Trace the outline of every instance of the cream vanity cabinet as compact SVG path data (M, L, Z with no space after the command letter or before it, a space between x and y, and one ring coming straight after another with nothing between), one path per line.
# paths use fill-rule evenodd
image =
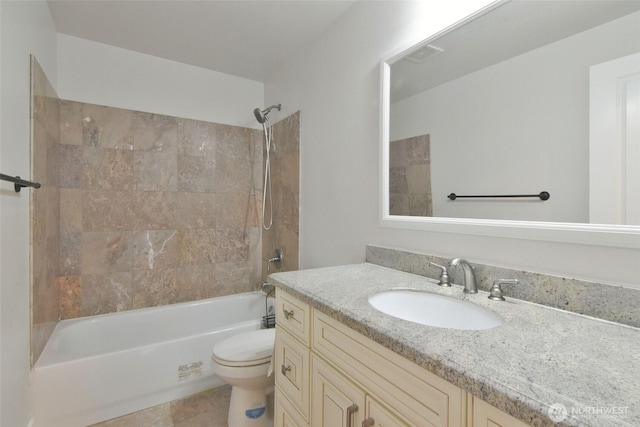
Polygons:
M276 384L275 427L332 427L445 426L449 427L510 426L518 427L526 425L469 394L465 391L418 366L293 297L278 288L276 320L277 324L275 358ZM467 419L467 401L471 414L477 415Z

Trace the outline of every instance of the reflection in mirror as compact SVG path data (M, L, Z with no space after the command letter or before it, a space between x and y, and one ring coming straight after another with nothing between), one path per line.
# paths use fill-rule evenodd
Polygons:
M426 216L433 216L432 202L430 160L430 147L429 134L414 137L391 142L389 146L389 209L391 215Z
M637 109L640 102L640 1L516 1L502 4L452 30L417 45L390 60L389 103L387 185L388 215L575 223L640 224L640 167L640 114ZM537 194L546 190L552 195L548 201L532 198L447 199L449 193L476 195ZM613 94L596 95L609 87ZM626 116L616 116L616 111L626 111ZM628 65L616 66L621 61Z

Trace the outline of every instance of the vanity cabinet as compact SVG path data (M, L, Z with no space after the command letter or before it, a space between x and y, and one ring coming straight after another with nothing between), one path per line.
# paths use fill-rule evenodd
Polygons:
M351 427L426 426L453 427L506 426L520 427L526 425L486 403L330 317L278 289L277 296L275 365L276 381L275 427Z

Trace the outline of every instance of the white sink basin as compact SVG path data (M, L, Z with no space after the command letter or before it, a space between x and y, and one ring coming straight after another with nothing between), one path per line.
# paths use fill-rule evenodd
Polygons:
M490 310L469 302L437 294L407 290L390 290L373 295L369 299L369 303L378 310L384 313L404 320L435 327L465 330L477 330L490 329L502 325L503 319Z

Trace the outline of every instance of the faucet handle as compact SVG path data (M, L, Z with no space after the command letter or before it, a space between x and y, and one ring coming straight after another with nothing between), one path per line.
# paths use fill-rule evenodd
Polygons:
M267 272L269 272L271 263L275 263L279 264L283 262L284 255L282 251L280 249L276 249L274 252L274 256L272 258L268 259L267 268Z
M435 266L441 269L441 274L439 280L438 285L444 287L451 287L447 267L441 265L433 262L430 262L430 264Z
M490 294L488 298L495 301L505 301L505 300L501 286L501 284L516 284L520 282L516 279L497 279L493 284L490 290Z

